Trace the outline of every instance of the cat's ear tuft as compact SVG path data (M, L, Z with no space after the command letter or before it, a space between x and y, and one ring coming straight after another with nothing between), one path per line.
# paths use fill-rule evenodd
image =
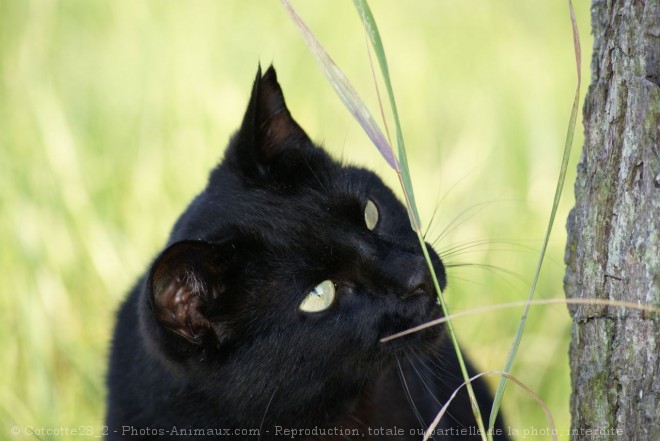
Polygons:
M213 309L214 303L224 290L222 280L222 258L220 249L215 245L199 241L182 241L169 246L157 259L152 268L149 283L153 310L159 322L166 328L195 344L200 344L209 333L215 333L218 339L222 339L221 327L209 320L209 313Z
M285 151L299 148L311 142L303 130L292 117L286 105L282 91L274 68L270 66L265 73L261 75L261 68L258 69L248 107L242 124L233 146L240 162L244 169L254 169L255 166L262 171Z

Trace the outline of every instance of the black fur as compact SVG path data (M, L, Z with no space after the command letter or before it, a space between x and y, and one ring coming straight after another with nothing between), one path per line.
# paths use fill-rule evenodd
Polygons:
M255 434L238 433L234 430L260 430L260 439L292 438L288 429L305 430L297 439L345 439L346 430L360 430L365 439L422 439L418 431L430 423L441 405L462 381L453 350L440 326L382 345L380 338L441 316L425 263L403 206L377 176L367 170L338 164L312 142L289 114L272 66L263 76L259 70L242 126L230 143L223 162L212 171L206 189L194 199L174 226L168 245L137 284L119 312L110 358L107 424L110 439L216 439L208 431L231 430L227 439L259 439ZM460 393L440 426L450 433L468 432L473 435L438 436L434 439L478 439L467 395ZM307 314L297 309L304 297L322 280L333 280L338 296L328 310ZM372 232L365 226L364 211L368 199L378 207L379 221ZM491 397L479 380L475 385L484 417L488 415ZM444 287L446 273L439 257L432 253L436 271Z

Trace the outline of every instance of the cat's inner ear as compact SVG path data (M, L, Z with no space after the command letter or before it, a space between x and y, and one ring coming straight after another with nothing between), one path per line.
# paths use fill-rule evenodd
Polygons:
M293 118L286 105L274 68L271 66L262 76L259 68L248 107L240 130L236 147L239 151L237 153L244 164L251 162L261 165L267 164L271 162L287 150L299 148L309 142L309 138Z
M221 282L222 274L222 258L220 250L215 245L198 241L184 241L176 243L165 250L153 266L150 282L154 313L163 326L191 342L197 344L201 343L206 335L213 332L220 341L224 338L222 326L209 320L209 314L218 298L224 292L224 286Z

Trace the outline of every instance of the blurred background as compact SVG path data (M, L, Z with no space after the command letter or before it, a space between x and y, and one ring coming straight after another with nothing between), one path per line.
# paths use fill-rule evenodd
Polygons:
M229 138L241 121L257 66L274 63L290 109L306 132L336 157L372 168L398 191L397 178L341 104L277 0L170 1L6 0L0 1L0 344L4 355L0 370L0 439L11 439L9 427L99 427L103 422L107 355L115 312L126 293L164 243L175 218L203 186L208 172L220 159ZM451 266L447 297L452 313L527 297L552 202L576 81L570 21L566 2L420 0L412 2L377 0L371 5L383 38L407 144L420 213L426 225L438 208L427 237ZM564 305L533 308L513 373L550 405L562 439L567 439L570 386L567 358L569 318ZM350 1L294 1L299 12L377 116L377 101L361 23ZM454 322L463 347L483 370L502 368L522 310L486 312ZM582 140L579 121L568 178L536 298L562 298L564 223L573 201L572 182ZM503 403L508 423L538 440L548 426L542 412L526 394L510 384ZM588 1L575 2L582 40L585 87L591 46ZM40 439L65 439L46 435Z

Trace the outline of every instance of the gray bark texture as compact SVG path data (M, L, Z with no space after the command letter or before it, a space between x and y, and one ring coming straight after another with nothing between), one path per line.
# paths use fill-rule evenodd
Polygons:
M584 108L585 140L575 185L576 204L568 218L567 231L565 292L568 299L604 299L660 307L660 0L592 0L592 28L595 40L592 54L591 81ZM656 313L606 305L568 306L573 319L570 352L572 379L571 411L572 415L571 440L660 440L660 316Z

